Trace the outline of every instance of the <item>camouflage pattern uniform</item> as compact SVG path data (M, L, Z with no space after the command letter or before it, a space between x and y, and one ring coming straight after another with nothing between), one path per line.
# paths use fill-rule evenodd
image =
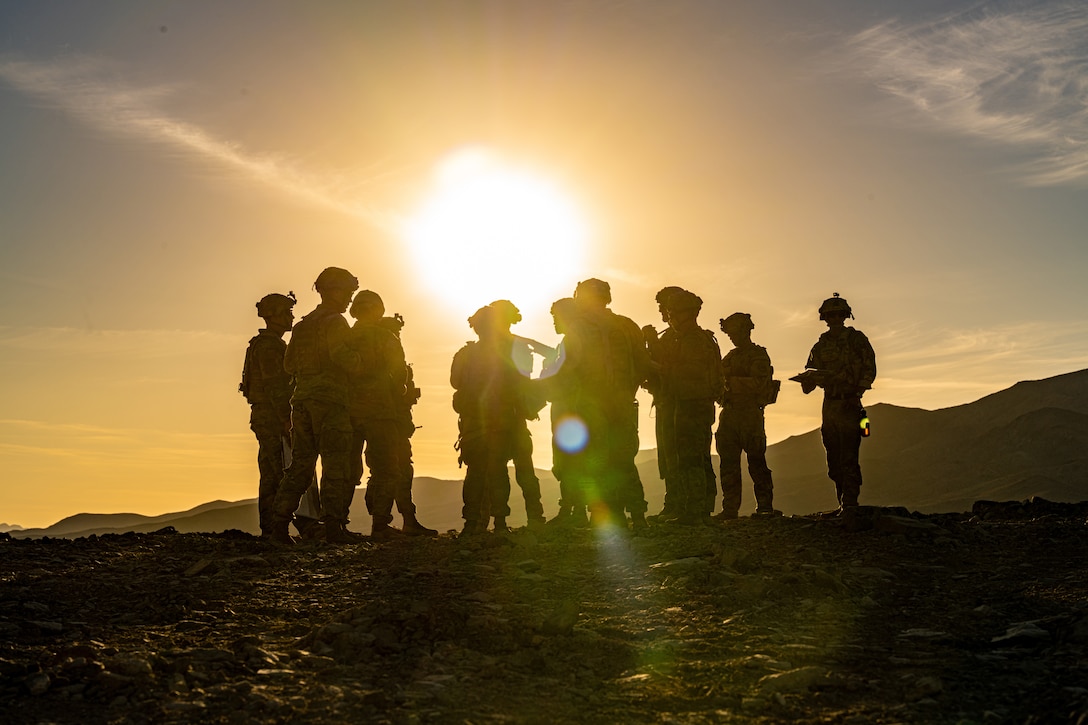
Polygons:
M559 514L553 521L560 524L571 523L573 514L577 512L579 519L584 521L586 500L582 481L585 477L579 465L582 459L580 450L567 450L568 446L562 443L558 432L566 420L583 419L579 413L581 390L578 362L583 358L580 339L577 335L578 309L572 297L555 301L551 309L556 331L564 336L557 347L555 358L546 363L539 380L534 382L545 398L551 402L550 415L552 435L551 441L553 456L552 472L560 486ZM572 347L575 351L572 356L569 351Z
M580 368L581 406L590 437L590 447L581 455L587 459L589 484L596 493L588 499L592 509L596 500L601 518L611 518L625 529L627 522L624 510L630 512L635 525L644 525L647 506L643 486L635 462L639 448L637 391L650 373L651 363L641 329L634 321L607 308L612 296L608 284L595 278L578 283L574 297L579 309Z
M494 516L498 525L505 526L505 519L509 514L510 481L507 466L514 456L516 428L526 420L523 408L524 388L528 382L515 367L496 328L493 310L485 306L470 318L470 323L480 336L479 342L469 342L456 353L451 364L451 384L455 391L453 406L459 417L459 462L467 466L463 487L463 504L462 516L465 521L464 533L479 533L486 530L490 518Z
M656 395L653 380L655 376L651 374L645 387L654 397L653 403L655 410L654 416L657 447L658 474L665 484L663 507L659 515L663 520L671 520L677 516L677 498L676 467L677 453L673 446L673 437L669 432L669 422L675 418L675 408L670 400ZM661 339L667 332L660 333L651 325L643 326L643 332L650 358L655 369L660 367L658 361L662 356ZM715 496L716 474L709 445L703 459L706 479L712 509ZM667 306L669 297L678 292L687 292L680 287L669 286L660 290L655 297L663 322L668 323L669 318Z
M722 360L722 374L724 382L718 428L715 435L716 448L719 456L722 497L722 518L736 518L739 512L742 495L741 453L746 453L748 470L754 485L757 513L773 513L773 484L771 472L766 461L767 438L765 429L764 408L770 398L773 369L766 349L753 343L746 333L735 341L736 347L728 352ZM741 312L722 322L722 330L728 333L731 325L741 325L746 331L752 329L750 319ZM739 320L737 316L747 318L747 324Z
M289 440L290 428L292 381L283 364L287 343L283 341L282 335L263 328L250 341L246 352L241 391L251 406L250 426L258 441L258 464L259 476L258 507L261 532L268 532L272 517L272 504L284 473L284 453L285 439Z
M857 506L862 482L859 455L862 435L860 425L862 407L861 398L864 392L871 388L877 374L875 353L865 334L853 328L829 323L829 330L823 333L810 352L805 369L818 371L821 380L817 384L824 389L821 434L827 455L828 475L835 482L837 497L841 507ZM836 311L853 317L847 302L836 296L825 301L821 308L821 319L827 319Z
M406 534L416 536L438 536L438 531L421 525L416 516L416 507L413 500L414 471L411 440L416 430L412 413L412 409L421 396L421 390L415 385L413 368L406 362L404 384L396 386L395 390L404 389L401 395L394 395L395 442L397 459L399 466L393 493L395 505L404 522L402 530ZM405 319L398 314L381 317L378 323L392 334L400 341Z
M401 434L398 425L399 412L397 403L404 398L407 369L403 349L398 338L382 326L379 321L368 322L361 319L351 328L350 345L359 356L363 368L350 377L349 413L353 430L350 460L350 479L352 488L359 486L362 480L364 447L367 466L370 472L365 497L367 508L372 517L375 531L381 530L392 522L391 512L397 487L403 473L399 454L403 447Z
M698 311L702 301L695 294L682 290L667 298L671 326L661 336L651 351L656 368L647 387L653 392L657 418L659 465L671 482L670 501L676 516L684 522L693 523L706 520L711 513L716 495L713 478L706 475L705 459L711 446L715 403L721 389L720 351L713 332L697 326L694 315L682 319L682 312Z
M353 492L350 458L352 427L347 405L348 395L348 375L361 368L359 356L349 345L351 329L341 311L324 300L320 305L296 324L285 355L284 366L288 373L294 376L296 384L292 400L292 428L293 460L285 475L275 499L274 510L277 522L289 520L313 477L318 456L322 461L321 494L327 530L342 529L347 524Z
M545 522L539 481L533 461L533 440L527 422L523 417L516 425L513 435L513 445L512 460L517 484L522 493L528 524L535 525ZM487 306L495 311L497 323L502 332L503 344L517 370L526 378L530 377L534 364L533 355L527 341L509 332L509 326L522 319L520 312L510 300L495 300ZM532 413L544 407L546 400L525 400L525 413ZM521 387L526 395L532 394L538 387L527 385ZM540 415L532 415L531 419L538 419Z

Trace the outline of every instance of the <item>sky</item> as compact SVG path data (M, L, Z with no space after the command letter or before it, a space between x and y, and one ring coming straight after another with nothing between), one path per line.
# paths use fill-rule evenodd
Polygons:
M267 292L296 292L298 317L318 304L312 281L325 266L345 266L407 320L402 339L422 390L414 443L417 474L459 480L448 375L452 356L472 335L465 318L492 299L511 298L525 316L514 332L554 345L548 305L588 276L610 281L615 311L661 329L653 294L670 284L702 296L704 328L735 311L749 312L782 380L800 371L823 326L815 311L834 291L847 298L877 353L879 377L865 401L932 409L967 403L1015 383L1088 368L1088 243L1088 5L1078 2L706 1L296 2L257 0L205 3L122 0L110 3L0 1L0 522L36 528L80 512L157 514L257 495L256 445L237 386L246 343L261 325L253 305ZM788 382L766 418L771 442L818 428L820 400ZM538 467L550 466L546 414L534 429ZM651 399L642 396L641 446L654 448Z

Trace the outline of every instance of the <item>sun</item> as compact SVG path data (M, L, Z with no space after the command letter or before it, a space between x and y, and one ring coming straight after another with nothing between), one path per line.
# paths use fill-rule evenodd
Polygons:
M582 214L570 198L543 173L505 161L486 149L473 148L456 151L437 165L429 195L404 223L402 234L410 246L424 286L464 312L498 299L509 299L523 309L546 305L558 298L570 295L582 269L588 230Z

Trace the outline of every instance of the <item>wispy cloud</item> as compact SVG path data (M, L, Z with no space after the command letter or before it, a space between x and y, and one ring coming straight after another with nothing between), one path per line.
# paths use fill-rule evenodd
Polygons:
M0 326L0 350L10 355L27 354L52 358L63 357L123 359L137 360L175 357L187 351L222 350L238 347L237 336L224 333L204 331L160 330L91 330L63 327L26 327Z
M180 91L177 87L166 85L136 87L118 80L109 65L99 60L86 58L44 63L9 58L0 60L0 80L21 91L103 132L161 144L221 167L309 202L363 219L381 229L393 228L396 216L389 211L371 207L354 197L361 183L357 178L350 182L307 173L282 156L249 152L236 143L220 138L196 125L169 116L160 109L164 100Z
M232 434L192 433L148 429L116 428L79 424L59 423L14 419L0 419L2 438L0 445L0 459L12 460L16 457L35 457L70 460L83 467L103 465L151 469L158 467L239 471L247 468L248 459L239 455L240 450L246 452L252 436L244 433Z
M881 89L909 103L938 125L964 135L998 143L1030 157L1016 168L1026 184L1034 185L1084 184L1088 179L1088 4L1079 2L985 3L966 13L953 15L928 24L913 26L894 21L875 26L853 37L848 44L855 67L863 68Z

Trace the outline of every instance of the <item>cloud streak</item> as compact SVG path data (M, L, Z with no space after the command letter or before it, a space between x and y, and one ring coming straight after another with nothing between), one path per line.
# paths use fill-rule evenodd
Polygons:
M196 125L171 118L156 107L177 90L169 86L132 87L111 78L106 64L93 59L70 60L65 62L39 63L9 58L0 60L0 79L19 91L32 96L98 130L116 135L165 145L311 203L362 219L382 230L394 229L397 217L388 211L371 208L344 191L346 185L315 176L299 169L282 157L249 153L237 144L218 138Z
M938 126L962 135L1000 144L1028 157L1015 167L1025 184L1037 186L1084 185L1088 180L1088 5L1078 2L1021 3L986 3L973 10L915 27L892 20L856 34L847 44L852 66L862 68L881 90L907 102Z
M26 327L0 326L0 351L4 351L10 356L24 355L89 359L118 359L139 360L170 359L191 351L234 349L238 344L238 337L225 333L205 331L163 330L89 330L66 327Z
M10 464L15 458L36 459L68 459L84 467L103 465L131 468L152 469L168 466L172 469L228 471L233 474L248 471L249 465L248 454L252 436L241 433L235 434L194 433L146 429L118 428L66 423L54 423L17 419L0 419L0 430L3 434L0 444L0 457Z

